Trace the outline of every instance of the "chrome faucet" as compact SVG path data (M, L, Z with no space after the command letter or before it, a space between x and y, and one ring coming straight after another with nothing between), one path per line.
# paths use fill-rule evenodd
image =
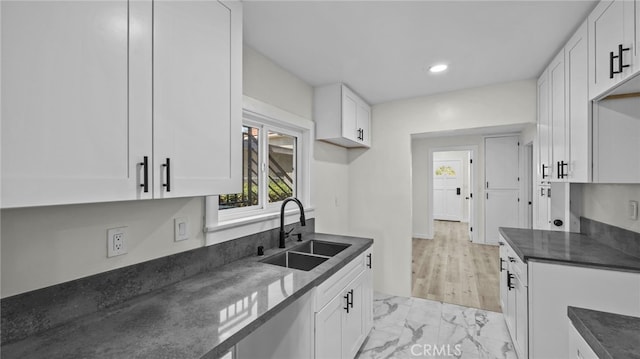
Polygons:
M306 224L304 210L302 203L298 199L294 197L289 197L284 200L281 206L280 219L279 245L279 248L285 248L285 240L287 236L284 229L284 213L285 207L287 203L293 201L298 205L300 212L300 222L301 226L305 226Z

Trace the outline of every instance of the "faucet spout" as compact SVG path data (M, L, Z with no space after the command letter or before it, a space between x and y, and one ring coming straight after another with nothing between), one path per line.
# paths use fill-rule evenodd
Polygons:
M280 221L279 244L279 248L285 248L285 242L286 234L284 228L284 212L286 204L292 201L298 205L300 212L300 222L301 226L305 226L306 224L304 209L303 205L297 198L293 197L289 197L284 200L281 206L280 217Z

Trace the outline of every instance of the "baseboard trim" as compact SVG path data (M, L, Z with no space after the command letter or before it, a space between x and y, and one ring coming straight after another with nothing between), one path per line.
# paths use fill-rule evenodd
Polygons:
M414 233L412 236L412 238L421 239L433 239L433 237L431 237L426 234L418 233Z

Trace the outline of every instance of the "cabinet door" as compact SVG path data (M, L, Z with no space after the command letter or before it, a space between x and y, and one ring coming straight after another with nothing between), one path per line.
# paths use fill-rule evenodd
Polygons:
M151 111L138 111L139 107L129 106L129 91L133 94L150 83L145 74L137 72L141 61L150 60L150 32L143 29L150 24L150 12L139 12L139 6L129 8L127 1L2 1L2 207L13 207L126 200L151 197L151 192L146 193L140 188L143 156L151 157ZM138 57L129 59L129 53Z
M538 113L537 115L538 119L538 142L538 158L539 160L537 172L539 182L545 182L550 180L550 150L551 142L550 109L549 105L550 101L549 77L548 70L545 70L538 80L537 87Z
M509 136L507 137L491 137L485 139L485 168L486 188L491 190L496 189L519 189L519 183L518 179L519 173L519 148L517 136Z
M315 314L315 359L333 359L342 358L343 339L342 330L342 318L346 301L341 293L335 297L323 308Z
M346 86L342 86L342 135L343 137L356 142L360 142L358 130L358 110L359 100L357 96L350 90Z
M159 198L193 196L239 192L241 188L241 83L241 8L237 2L224 3L217 1L208 0L204 1L154 1L154 105L154 146L155 196Z
M519 277L516 276L514 283L515 299L515 341L514 345L518 354L518 357L527 358L528 332L528 298L527 287L523 285Z
M634 0L605 0L600 2L588 17L589 37L592 46L589 47L590 69L590 75L589 94L592 99L602 94L607 90L636 71L635 64L635 37ZM620 44L624 48L629 48L629 51L623 51L622 58L612 58L611 55L618 56ZM623 68L621 73L616 73L612 75L612 71L619 71L620 60L624 66L629 64L629 68Z
M550 189L549 185L537 185L536 188L536 193L534 193L535 214L534 223L534 229L550 230Z
M550 95L550 113L551 117L550 121L551 125L551 155L552 159L549 174L551 175L550 180L560 182L564 181L562 175L561 165L568 162L565 155L565 144L567 141L565 123L565 78L564 51L562 51L554 58L549 67Z
M342 323L342 334L343 338L342 345L342 358L354 358L365 338L367 333L365 330L366 311L370 307L364 303L367 296L365 294L365 289L367 277L366 271L360 274L347 288L347 292L349 292L353 303L348 312L343 312Z
M529 275L529 307L530 319L529 348L530 358L534 359L543 358L555 358L561 353L566 353L569 340L569 319L567 315L567 305L602 311L634 316L640 315L640 277L639 273L624 272L530 261L528 265Z
M366 338L373 327L373 261L371 249L365 253L366 266L365 270L365 274L363 290L363 300L364 324L364 333Z
M575 328L573 324L571 324L569 330L569 354L568 359L599 359L599 358L580 334Z
M498 227L518 227L518 215L519 211L518 198L518 191L514 190L497 190L487 192L485 202L485 244L497 244L499 236Z
M371 134L370 135L371 109L367 104L361 101L358 103L357 114L357 128L360 132L360 138L359 142L366 146L370 146L370 142Z
M508 304L507 295L508 290L507 285L507 269L508 265L507 256L507 247L506 242L501 235L499 238L500 249L499 247L499 264L500 286L500 302L503 313L507 313L508 308L507 307Z
M568 182L590 182L592 165L591 152L591 141L592 135L591 130L590 111L591 105L588 94L588 68L587 64L588 50L587 24L585 21L565 46L566 104L566 115L567 129L569 136L568 143L564 145L567 152L565 156L569 160L568 173Z

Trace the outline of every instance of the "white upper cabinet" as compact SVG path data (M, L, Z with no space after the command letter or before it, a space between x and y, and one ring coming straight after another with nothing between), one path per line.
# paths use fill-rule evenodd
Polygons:
M564 50L565 56L566 124L567 135L565 145L565 156L569 166L564 168L565 179L569 182L590 182L592 163L591 148L592 128L590 119L591 111L591 103L589 99L588 88L588 37L587 24L585 21L567 43Z
M112 1L2 1L2 208L202 195L237 191L240 182L241 84L241 7L237 2L225 3L214 1ZM162 166L168 157L171 161L171 192L165 187L167 168Z
M238 2L223 3L216 1L154 1L154 61L153 65L154 155L155 198L163 198L208 195L241 191L241 111L240 84L233 81L240 78L242 61L241 50L242 43L240 6Z
M605 0L600 2L588 18L589 47L589 95L591 99L598 97L614 86L639 70L638 62L637 35L635 21L635 0Z
M325 86L314 88L314 116L316 124L316 139L323 140L345 147L370 147L371 108L364 100L343 84L334 84Z
M537 120L538 118L537 129L538 156L537 177L539 182L548 182L550 178L550 154L551 136L549 96L550 91L549 87L550 80L549 82L548 70L545 70L539 78L537 82L537 93L538 109Z
M72 2L48 1L2 1L2 206L9 207L151 198L139 185L143 182L143 168L139 165L145 156L151 157L151 112L129 104L128 89L136 93L144 87L145 77L127 73L139 65L136 61L129 62L129 53L150 51L150 43L144 42L145 33L128 32L129 19L135 17L141 27L150 24L150 18L132 8L129 14L128 1Z
M565 74L564 51L563 49L553 60L548 68L550 87L549 101L550 111L551 137L551 167L549 172L551 181L563 181L565 177L565 172L568 165L568 160L566 156L565 145L567 142L567 132L565 120Z

